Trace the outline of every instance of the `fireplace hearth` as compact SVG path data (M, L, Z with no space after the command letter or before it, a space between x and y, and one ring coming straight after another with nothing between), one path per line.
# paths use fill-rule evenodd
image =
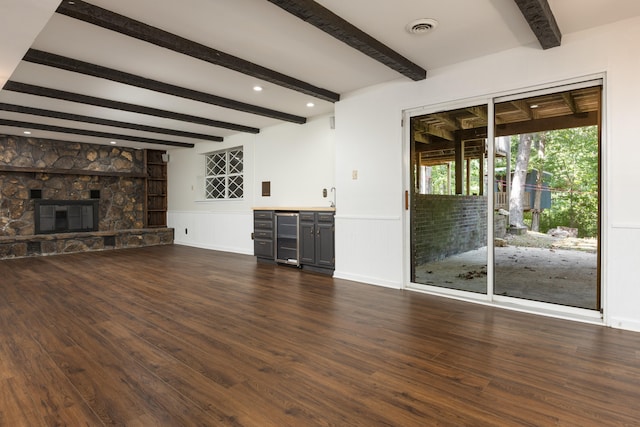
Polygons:
M98 231L98 224L99 200L35 200L35 210L34 214L35 224L35 234L41 234L94 231Z

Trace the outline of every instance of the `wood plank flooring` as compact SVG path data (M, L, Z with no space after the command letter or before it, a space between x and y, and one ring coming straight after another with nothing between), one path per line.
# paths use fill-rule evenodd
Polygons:
M640 425L640 334L502 310L409 292L375 287L303 272L292 268L257 264L254 257L176 246L146 248L0 261L0 426L122 425L133 426L492 426L592 426Z

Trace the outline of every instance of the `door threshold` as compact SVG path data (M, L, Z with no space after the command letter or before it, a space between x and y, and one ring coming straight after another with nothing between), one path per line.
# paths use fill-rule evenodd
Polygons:
M529 300L494 295L492 301L488 295L470 292L424 285L415 284L411 284L404 289L442 297L499 308L567 320L598 325L604 325L603 315L600 311Z

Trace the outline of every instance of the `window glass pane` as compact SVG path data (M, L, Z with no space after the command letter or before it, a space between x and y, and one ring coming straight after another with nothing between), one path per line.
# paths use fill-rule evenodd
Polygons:
M411 122L412 197L411 202L411 282L420 285L447 288L485 294L487 290L487 225L486 168L487 122L488 108L485 104L412 117Z
M496 124L494 206L494 239L495 243L494 293L498 295L587 309L601 308L598 264L600 201L599 197L600 175L599 171L601 86L568 89L563 92L538 94L534 96L495 103Z
M214 175L213 169L214 171L214 165L213 156L210 155L206 157L206 167L205 174L206 176L210 176Z
M243 198L243 176L230 176L229 179L229 198Z
M215 177L211 178L207 178L206 185L206 198L211 199L218 199L225 198L225 181L226 181L225 177Z
M242 151L236 150L238 151L233 151L229 153L229 174L242 173L243 169L243 155Z
M226 173L226 153L222 152L223 153L217 153L213 154L208 157L207 168L207 176L222 175Z

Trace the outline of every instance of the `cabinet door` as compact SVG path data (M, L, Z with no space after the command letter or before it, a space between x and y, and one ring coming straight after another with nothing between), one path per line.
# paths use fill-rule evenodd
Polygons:
M265 258L274 259L274 247L273 240L255 239L254 242L254 255L258 257Z
M300 240L299 244L300 256L300 262L303 264L315 264L316 260L316 248L315 227L314 223L300 222Z
M254 211L254 255L260 258L274 260L274 251L273 228L274 227L273 220L274 215L273 211Z
M318 266L333 268L335 263L334 234L334 225L331 223L317 223L316 240L316 261Z

